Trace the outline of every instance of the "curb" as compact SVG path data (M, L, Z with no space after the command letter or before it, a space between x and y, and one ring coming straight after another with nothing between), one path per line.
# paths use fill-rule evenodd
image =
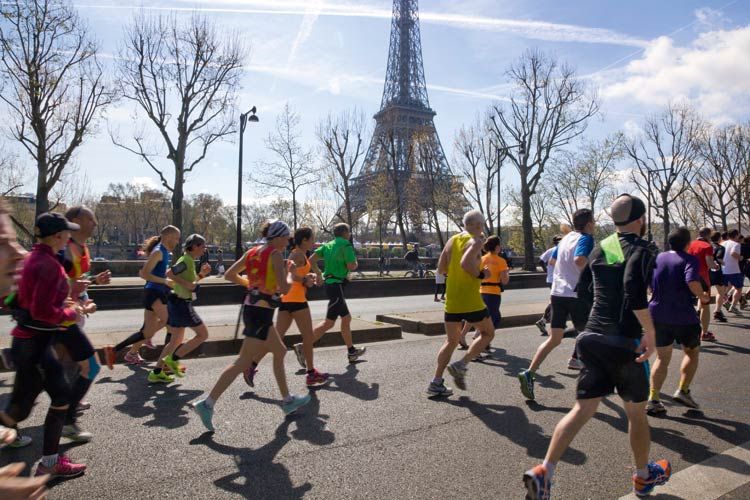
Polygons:
M416 333L430 336L441 335L445 333L443 321L426 321L411 319L407 316L393 315L385 315L376 315L376 320L385 323L394 324L400 326L403 331L409 333ZM520 314L504 316L502 318L501 328L505 328L534 325L540 317L542 313L533 313L531 314Z

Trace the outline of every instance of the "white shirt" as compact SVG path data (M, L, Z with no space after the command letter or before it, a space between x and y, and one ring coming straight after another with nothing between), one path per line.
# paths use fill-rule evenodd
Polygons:
M556 247L551 247L543 253L540 257L541 261L545 262L547 269L547 275L546 282L549 284L553 283L553 277L554 265L551 265L549 262Z
M594 243L593 235L572 231L563 238L553 252L552 258L556 259L553 274L553 280L551 290L551 295L561 297L571 297L576 298L577 294L575 290L580 277L581 271L575 263L575 258L579 256L588 257L593 249Z
M438 272L436 272L435 277L435 283L438 284L444 284L446 283L446 279L445 275Z
M737 274L741 273L739 265L739 259L731 255L733 253L741 254L741 246L739 242L735 242L731 240L728 240L720 244L726 249L726 254L724 258L724 264L722 268L724 274Z

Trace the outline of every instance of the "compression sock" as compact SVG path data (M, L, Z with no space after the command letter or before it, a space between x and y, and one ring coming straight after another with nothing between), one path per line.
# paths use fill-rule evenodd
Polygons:
M55 457L55 461L50 466L54 465L59 448L59 444L61 437L67 411L63 409L57 409L49 408L44 424L43 443L43 457Z
M213 408L215 404L215 400L210 397L211 396L207 396L204 400L205 405L209 408Z
M679 390L685 393L690 393L689 384L682 381L681 381L679 385Z
M659 401L660 399L660 391L658 391L652 388L649 393L649 400L654 401Z
M548 478L551 479L554 474L556 466L556 463L547 461L548 460L543 460L543 465L546 469L548 474Z
M162 372L162 368L156 367L153 370L154 374L158 375L159 374Z
M145 339L143 332L143 330L139 330L139 331L126 338L126 339L116 345L114 348L116 352Z
M181 359L181 356L178 355L177 352L179 349L184 344L180 344L171 355L173 360L177 361Z
M435 377L434 379L433 377L432 383L439 385L440 385L443 383L444 379L441 377Z
M78 405L88 391L93 381L89 379L79 375L75 382L73 384L71 390L71 402L66 414L65 424L67 425L74 424L76 420L75 416L77 412Z

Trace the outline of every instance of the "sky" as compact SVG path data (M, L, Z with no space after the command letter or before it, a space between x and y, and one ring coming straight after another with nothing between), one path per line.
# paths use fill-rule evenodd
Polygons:
M590 122L586 135L595 139L618 130L636 134L644 118L673 100L690 99L702 114L717 124L750 119L750 3L746 0L462 0L425 0L420 3L422 50L431 107L437 112L435 122L449 160L452 156L455 132L509 92L505 71L528 48L538 48L568 63L599 92L602 113ZM73 0L98 42L104 63L110 65L122 39L124 26L140 8L155 14L172 12L183 18L199 10L225 30L238 30L250 49L239 96L239 111L257 106L260 122L249 125L245 135L245 172L257 169L259 162L270 157L262 142L273 128L276 117L287 101L301 116L304 144L315 148L315 127L324 116L358 108L370 117L379 110L387 61L392 2L387 0L144 0L137 2L106 0ZM158 187L158 177L133 155L112 145L108 130L126 139L135 127L131 106L123 101L109 109L96 137L88 139L77 153L75 163L95 192L103 192L111 182L139 182ZM237 184L237 143L227 142L213 146L204 162L191 174L185 187L187 195L203 192L220 195L227 204L235 204ZM269 194L245 182L246 203ZM517 183L517 175L507 168L504 184Z

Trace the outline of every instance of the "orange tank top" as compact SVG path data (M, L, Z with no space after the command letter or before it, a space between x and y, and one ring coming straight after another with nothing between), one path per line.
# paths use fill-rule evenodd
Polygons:
M273 247L267 246L258 246L249 250L246 257L246 273L248 281L248 289L252 290L256 289L265 294L272 295L276 293L277 286L275 273L272 267L271 255L276 251Z
M293 281L290 288L289 292L282 297L282 302L287 303L302 303L306 302L306 294L307 288L303 282ZM305 258L305 265L297 267L295 273L297 277L304 277L311 271L311 265L309 259ZM291 259L289 262L289 269L292 265Z

